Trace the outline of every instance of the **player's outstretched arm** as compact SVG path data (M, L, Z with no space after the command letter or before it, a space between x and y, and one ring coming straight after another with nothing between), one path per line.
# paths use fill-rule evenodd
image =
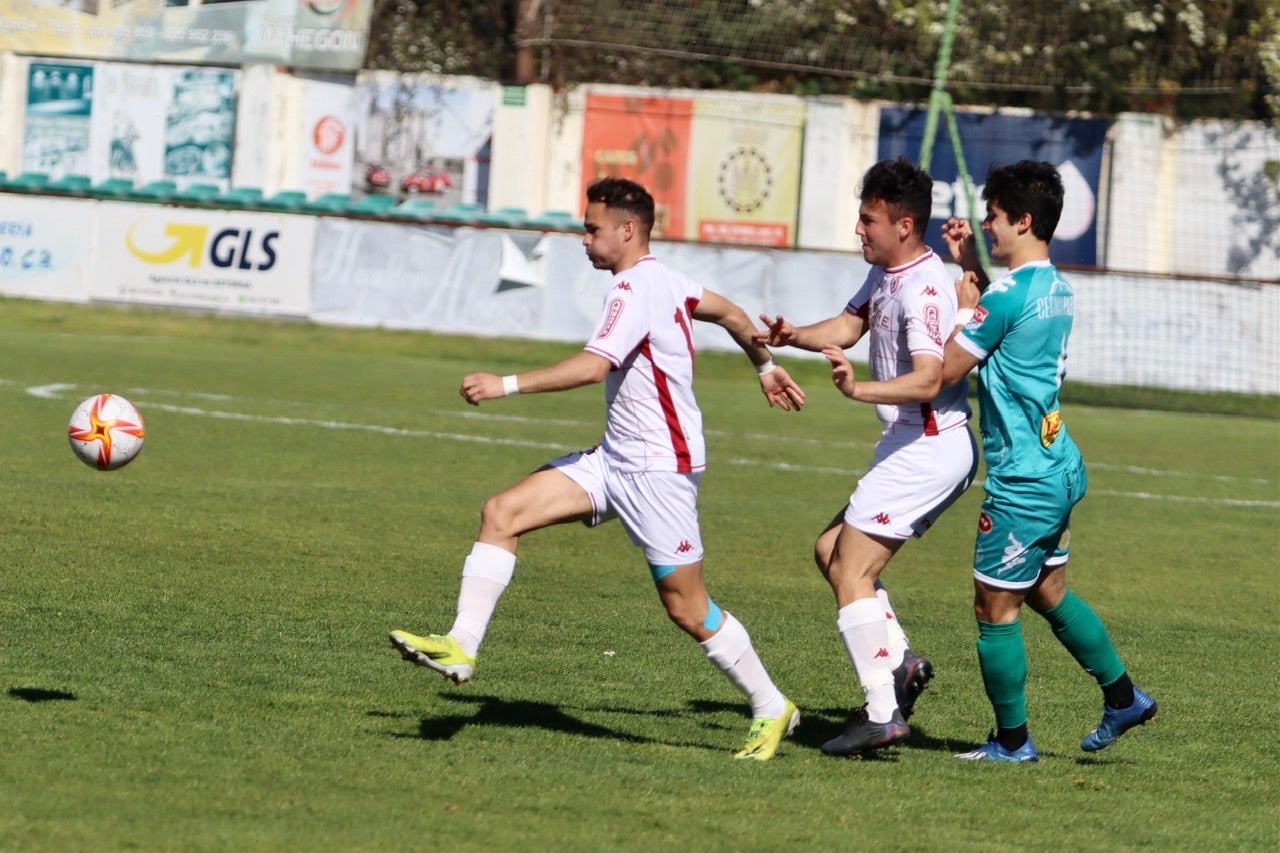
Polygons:
M772 346L790 346L813 352L821 352L827 345L835 344L843 348L853 347L866 331L862 316L843 310L839 315L806 326L796 327L779 314L773 317L763 314L758 317L766 328L755 332L753 337L758 342Z
M799 410L803 406L805 394L785 370L776 365L766 344L757 338L756 330L744 310L734 302L712 291L704 289L702 297L693 311L694 319L715 323L725 329L748 356L759 373L761 388L771 407L776 406L786 411Z
M504 376L483 372L468 374L463 378L460 388L460 394L469 404L478 405L483 401L523 393L539 393L566 390L602 382L611 368L609 361L601 356L586 351L575 354L552 366Z

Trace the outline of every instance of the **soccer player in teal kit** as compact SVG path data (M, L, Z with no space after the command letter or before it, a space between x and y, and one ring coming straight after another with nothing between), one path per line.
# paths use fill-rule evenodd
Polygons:
M1029 762L1039 757L1027 730L1026 689L1027 661L1019 616L1023 601L1049 622L1054 634L1102 689L1104 704L1101 724L1082 739L1081 749L1092 752L1109 747L1122 733L1156 716L1157 702L1134 686L1098 615L1065 584L1071 508L1084 496L1087 484L1084 462L1062 419L1058 404L1074 310L1074 292L1049 259L1049 245L1063 206L1063 185L1057 170L1049 163L1023 161L990 170L982 195L988 204L982 230L992 238L991 256L1009 265L1008 275L990 283L977 260L974 235L966 220L952 219L942 228L945 241L966 272L957 283L959 316L945 350L943 384L957 383L978 366L981 437L988 473L974 554L975 611L979 630L977 649L984 686L995 712L997 728L986 744L956 757L969 760Z

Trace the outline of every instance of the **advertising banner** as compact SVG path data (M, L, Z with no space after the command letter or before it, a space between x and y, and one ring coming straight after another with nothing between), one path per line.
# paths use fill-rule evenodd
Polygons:
M695 102L689 99L654 96L631 96L588 93L585 104L582 151L582 191L595 179L608 176L627 178L643 184L655 198L656 220L652 234L654 238L684 239L690 235L689 187L690 141Z
M479 79L389 72L366 72L357 77L353 111L356 124L354 160L356 173L353 185L362 192L395 195L399 200L419 196L435 200L440 208L457 201L487 204L489 153L499 85Z
M1027 159L1052 162L1062 176L1065 192L1064 209L1050 249L1056 263L1094 266L1098 263L1097 209L1104 147L1110 120L1045 115L959 112L955 115L966 165L974 183L979 214L986 213L979 192L989 166ZM945 258L949 254L939 235L942 223L952 216L969 217L968 204L950 138L943 127L937 135L929 171L934 179L934 213L927 231L928 243ZM905 157L918 162L927 113L926 109L884 106L881 110L879 158Z
M6 296L76 302L87 301L88 271L94 267L94 248L92 237L94 216L93 205L81 201L0 193L0 292Z
M311 261L316 221L313 217L102 202L97 205L99 263L90 285L90 297L96 299L274 316L305 316L310 310Z
M688 189L689 223L683 236L698 241L785 247L794 244L799 196L805 105L800 99L755 96L748 98L727 95L698 97L695 102L690 163L695 165Z
M90 125L94 87L94 69L92 65L72 63L33 61L28 65L26 116L23 135L22 170L61 175L68 172L88 173L90 145Z
M304 125L308 130L303 141L301 187L312 197L328 193L349 193L352 186L354 139L353 89L349 83L312 79L305 79Z
M228 65L267 63L305 69L355 71L364 63L373 0L101 0L0 0L0 51L50 56Z

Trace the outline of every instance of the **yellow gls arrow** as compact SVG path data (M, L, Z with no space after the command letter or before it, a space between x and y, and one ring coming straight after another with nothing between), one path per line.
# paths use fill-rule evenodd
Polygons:
M157 252L145 252L137 247L133 239L133 233L139 222L135 221L130 227L126 237L128 249L133 255L144 262L156 264L170 264L188 255L188 264L192 267L198 267L206 241L208 226L193 224L169 223L164 230L164 235L172 238L173 242L168 248Z

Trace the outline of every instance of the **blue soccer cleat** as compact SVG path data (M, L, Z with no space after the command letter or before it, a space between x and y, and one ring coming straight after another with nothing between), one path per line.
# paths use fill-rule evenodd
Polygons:
M956 754L956 758L964 760L977 761L992 761L1012 763L1028 763L1038 761L1038 754L1032 740L1028 737L1025 743L1016 750L1011 751L1000 745L993 732L984 745L968 752Z
M1104 704L1102 720L1097 728L1084 737L1081 743L1081 749L1088 752L1098 751L1109 747L1124 733L1135 726L1142 725L1156 716L1158 705L1153 698L1135 687L1133 704L1123 709L1116 709Z

